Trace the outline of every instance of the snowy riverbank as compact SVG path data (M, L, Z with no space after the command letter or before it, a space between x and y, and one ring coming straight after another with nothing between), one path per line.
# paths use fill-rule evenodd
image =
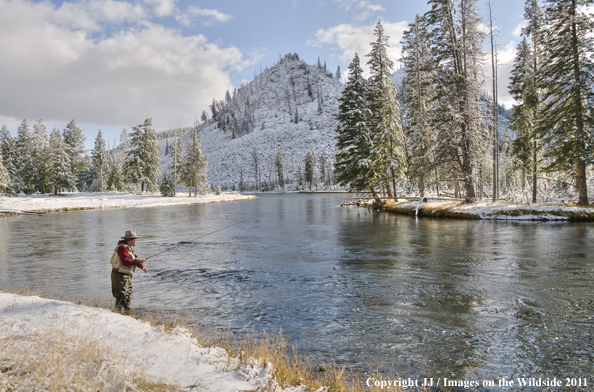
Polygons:
M557 203L520 204L505 202L480 201L475 203L467 204L458 200L443 200L411 201L402 199L395 201L388 201L385 207L385 211L401 214L417 216L465 219L470 219L528 221L594 221L594 208L573 206Z
M188 331L180 327L167 331L163 326L155 327L145 322L103 309L32 296L23 296L0 292L0 390L43 390L64 381L69 387L63 390L90 391L100 390L104 391L135 390L143 390L141 379L174 386L183 390L217 391L268 390L281 390L273 379L271 365L265 367L253 360L241 363L235 358L231 358L224 349L215 347L201 347ZM299 391L303 388L288 388L292 391Z
M217 195L213 194L190 197L185 194L179 194L175 197L164 197L158 194L105 193L67 193L60 195L22 195L11 197L0 197L0 214L17 214L29 212L45 212L68 211L86 209L121 208L164 206L196 204L255 199L254 195L243 195L236 192L228 192Z

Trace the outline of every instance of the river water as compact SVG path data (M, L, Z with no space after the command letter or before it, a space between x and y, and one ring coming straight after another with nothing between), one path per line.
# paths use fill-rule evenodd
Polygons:
M354 207L338 207L352 195L322 194L291 194L283 195L260 195L257 200L203 205L82 211L0 219L0 289L18 289L23 287L73 301L111 298L109 259L118 240L127 229L135 229L142 237L136 249L141 258L176 247L146 262L150 274L135 273L133 306L138 309L188 316L198 325L248 332L282 332L289 344L310 355L313 363L327 363L330 358L357 371L381 373L387 377L449 377L459 379L499 379L506 377L591 378L594 361L594 228L591 224L525 223L424 219L371 212ZM249 218L253 219L194 241L190 240Z

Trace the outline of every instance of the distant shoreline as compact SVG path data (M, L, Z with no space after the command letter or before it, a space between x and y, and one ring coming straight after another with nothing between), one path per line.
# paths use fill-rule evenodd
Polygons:
M421 200L415 201L400 199L388 200L381 210L386 212L417 217L446 218L474 220L488 220L558 222L594 222L594 207L582 207L560 203L550 203L520 204L508 202L479 202L467 204L460 200L433 200L429 197L425 202ZM370 207L373 200L361 200L357 205L361 207Z
M257 199L255 195L244 195L237 192L227 192L219 194L200 195L196 197L179 194L174 197L165 197L153 194L107 193L68 193L60 195L21 195L13 197L0 197L0 216L32 215L53 212L62 212L95 209L128 208L186 205Z

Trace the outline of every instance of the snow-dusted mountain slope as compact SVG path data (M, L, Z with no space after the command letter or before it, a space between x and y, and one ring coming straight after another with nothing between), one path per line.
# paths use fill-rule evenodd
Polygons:
M323 152L334 163L336 136L338 102L344 85L318 65L307 65L295 54L283 57L278 63L256 75L252 81L230 93L222 100L214 102L218 118L211 118L197 126L203 154L208 156L207 178L213 189L218 185L224 190L233 188L238 189L242 179L247 189L252 189L256 183L254 154L258 156L259 183L275 181L277 177L275 160L279 151L283 157L285 182L294 183L299 167L303 173L305 154L311 150L319 158ZM170 134L168 139L160 138L161 148L161 173L167 172L172 158L167 155L166 144L172 145L176 135L183 134L184 146L188 145L193 127L167 131L161 135ZM499 133L502 140L511 138L511 132L507 129L509 113L503 109L499 117ZM403 67L394 72L392 79L401 91L405 72Z
M260 73L250 83L239 88L218 106L219 124L212 118L198 126L199 137L203 154L208 156L208 182L215 188L218 184L224 189L237 188L242 177L245 184L256 183L254 154L257 155L261 182L276 178L275 160L278 153L282 152L285 177L293 178L299 167L303 167L306 153L311 150L319 157L323 152L334 160L335 146L335 129L337 125L335 118L343 85L331 74L326 72L320 67L304 63L295 55L287 55L276 64ZM165 140L162 139L162 169L170 164L171 158L165 155ZM190 138L189 133L182 137L186 146Z

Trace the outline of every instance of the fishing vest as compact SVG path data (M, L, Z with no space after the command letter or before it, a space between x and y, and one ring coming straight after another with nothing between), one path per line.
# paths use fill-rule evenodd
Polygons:
M137 257L133 252L131 247L127 245L122 244L117 246L116 247L112 256L110 260L110 264L112 265L113 269L118 272L126 274L133 275L136 267L135 266L129 267L122 264L120 257L118 253L118 249L121 245L126 247L131 258L136 259Z

